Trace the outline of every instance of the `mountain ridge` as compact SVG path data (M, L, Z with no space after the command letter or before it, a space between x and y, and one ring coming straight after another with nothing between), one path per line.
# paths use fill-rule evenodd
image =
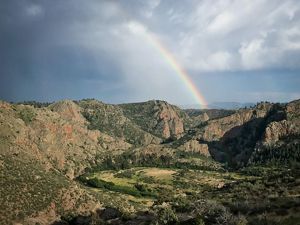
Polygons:
M83 186L77 180L89 171L116 170L125 170L137 167L161 167L210 171L222 173L228 170L238 170L254 166L274 164L289 166L300 162L299 144L300 130L300 99L286 104L260 103L253 107L236 110L203 110L193 111L183 110L164 101L156 100L140 103L113 105L94 100L84 100L79 101L65 100L50 104L42 105L36 103L32 105L14 104L0 101L0 132L1 150L0 161L2 181L0 191L8 197L1 199L0 219L7 225L12 221L30 225L34 221L45 225L70 215L89 215L97 210L113 206L108 201L113 201L123 213L130 208L130 213L136 212L143 205L137 204L134 208L126 196L120 195L113 196L101 190L95 192ZM92 185L108 188L110 183L101 183L95 181ZM81 180L85 184L90 182L84 176ZM143 190L144 194L153 195ZM219 182L217 186L225 185ZM121 190L114 186L114 190Z

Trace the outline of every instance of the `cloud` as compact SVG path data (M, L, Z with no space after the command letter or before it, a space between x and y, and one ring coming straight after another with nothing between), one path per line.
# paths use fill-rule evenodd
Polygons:
M207 31L210 32L217 34L219 33L230 32L233 27L234 22L235 24L236 19L234 15L234 14L227 12L222 12L214 18L212 22L207 26Z
M146 1L147 7L147 8L144 13L145 13L145 16L149 18L152 17L153 13L154 10L156 10L154 9L158 7L161 1L159 0L148 0L150 1Z
M267 55L265 50L263 49L263 45L265 40L261 38L262 39L255 39L249 42L245 42L241 44L241 48L239 50L242 60L242 64L244 68L249 69L257 69L261 68L264 64L263 56Z
M141 35L141 34L145 34L147 29L145 26L135 21L129 21L129 23L127 24L130 31L134 34Z
M185 20L181 22L181 30L185 31L182 35L177 38L173 36L171 41L180 42L180 48L174 50L188 68L192 69L197 68L199 71L238 70L284 68L300 68L300 65L295 65L295 54L299 59L299 36L296 30L300 22L300 5L295 1L268 1L264 0L248 1L216 1L212 5L210 1L204 0L194 6L194 10L190 13L185 15ZM216 61L214 65L209 58L218 52L226 52L230 54L230 58L235 62L230 64L226 63L220 69L220 63ZM294 31L293 38L288 35L289 31ZM177 13L173 7L172 15ZM286 63L292 61L294 63Z
M25 10L27 15L30 16L34 17L37 16L41 15L43 12L43 8L42 10L41 6L33 4L31 5L28 6L28 8L27 6Z
M92 92L84 85L97 84L96 97L106 98L110 101L117 101L121 98L136 100L154 98L162 98L175 102L193 101L190 93L178 77L172 68L152 43L147 38L148 34L154 35L188 73L192 74L193 81L207 91L206 96L214 96L213 89L202 86L206 78L200 74L238 72L242 74L251 71L275 71L300 70L300 6L297 0L282 1L278 0L217 0L213 2L209 0L166 1L154 0L149 1L133 0L127 1L93 0L84 2L77 0L54 1L12 0L0 3L0 68L2 88L2 96L33 96L34 89L27 92L25 87L19 88L22 82L34 86L50 86L62 95L65 85L71 90L64 90L67 96L75 90L79 93ZM107 86L121 92L107 95Z

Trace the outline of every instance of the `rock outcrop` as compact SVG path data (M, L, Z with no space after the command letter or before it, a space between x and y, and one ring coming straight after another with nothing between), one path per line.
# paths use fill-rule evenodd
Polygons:
M203 144L199 143L199 141L193 139L186 142L182 145L177 148L186 152L193 153L195 153L206 156L207 157L211 156L209 152L209 149L207 144Z
M217 141L225 135L231 135L231 137L235 137L238 132L239 128L240 127L244 124L252 120L265 117L269 111L272 105L266 104L264 106L258 105L257 108L251 109L241 109L239 110L235 113L231 115L218 119L216 119L208 121L207 125L203 127L202 132L202 133L199 138L205 141ZM233 131L229 133L228 134L229 131Z
M64 100L52 104L47 107L53 111L53 112L57 112L62 118L68 121L72 121L84 125L86 122L85 118L82 116L81 109L76 103L70 100Z
M286 104L281 111L281 114L284 114L285 119L274 121L268 123L263 132L262 138L256 143L255 150L252 154L249 160L249 164L266 163L270 162L275 163L283 163L298 162L300 159L300 155L299 151L300 147L300 101L299 100Z
M147 101L149 102L124 104L120 105L124 111L126 116L137 124L144 130L156 136L160 137L164 139L173 138L177 138L181 136L185 131L191 121L189 117L184 111L173 105L171 105L164 101L152 100L154 101Z

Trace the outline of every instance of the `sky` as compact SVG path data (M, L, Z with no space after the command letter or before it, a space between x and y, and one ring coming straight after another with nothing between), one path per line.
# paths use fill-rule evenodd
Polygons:
M182 69L202 95L207 103L218 102L254 102L263 101L286 102L300 97L300 5L298 0L185 0L70 0L1 0L0 5L0 99L10 101L36 100L41 101L56 101L62 99L71 99L94 98L110 103L136 102L157 99L165 100L178 105L198 104L194 94L165 56L150 39L156 39L166 52L175 60L178 67Z

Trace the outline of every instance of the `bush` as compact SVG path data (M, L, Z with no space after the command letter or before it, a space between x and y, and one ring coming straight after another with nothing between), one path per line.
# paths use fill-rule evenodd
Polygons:
M180 212L182 213L191 211L192 208L191 207L192 204L191 203L186 197L178 197L174 199L172 204L176 211L176 212Z
M236 216L233 215L227 208L220 204L216 202L212 201L207 201L203 202L196 202L195 204L195 208L194 212L196 213L197 217L198 218L202 218L206 225L207 224L219 224L238 225L243 225L247 224L247 221L245 217L240 215Z
M160 206L156 206L154 210L155 210L156 219L155 220L152 224L155 225L172 224L176 224L179 221L177 216L175 212L172 209L170 205L158 205Z
M114 177L119 178L127 178L131 179L135 173L133 170L124 170L126 171L122 171L114 175Z
M33 121L35 119L36 115L33 109L28 107L27 107L23 108L23 109L19 111L19 117L24 121L26 125Z

